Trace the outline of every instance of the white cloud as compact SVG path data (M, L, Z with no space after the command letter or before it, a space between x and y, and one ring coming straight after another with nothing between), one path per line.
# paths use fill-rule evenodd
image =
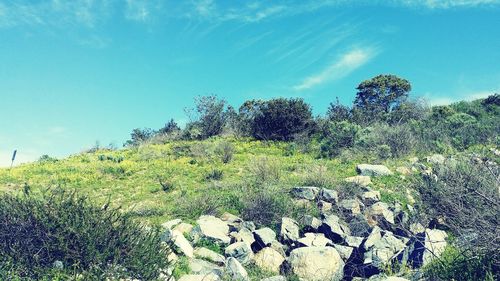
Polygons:
M441 105L448 105L460 101L470 101L485 98L495 93L500 93L500 88L498 89L476 91L468 92L452 96L444 96L446 95L428 93L424 95L424 98L429 101L430 105L434 106Z
M348 75L355 70L362 66L368 62L376 55L376 51L371 48L367 48L363 49L355 49L348 52L343 55L324 69L318 73L310 76L306 78L299 84L293 87L296 91L306 90L316 86L324 83L342 78Z
M148 20L150 16L150 8L147 1L139 0L127 0L126 3L125 18L129 20L141 22L144 22Z
M460 7L465 8L471 8L481 6L485 6L496 5L500 4L500 0L397 0L396 3L401 4L406 6L419 7L423 7L433 9L441 9L456 8Z

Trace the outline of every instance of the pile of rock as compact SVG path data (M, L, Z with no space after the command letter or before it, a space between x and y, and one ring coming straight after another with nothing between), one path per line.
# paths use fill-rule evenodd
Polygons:
M267 272L273 272L276 276L264 279L268 281L286 280L285 276L294 275L301 280L337 280L357 278L370 278L380 280L405 280L401 279L385 279L377 275L391 262L404 262L415 267L420 267L442 253L446 244L446 232L435 229L427 229L415 223L408 229L402 229L401 225L408 219L408 214L397 205L390 205L380 201L380 192L370 189L371 177L392 174L386 167L378 165L359 165L357 168L360 175L346 180L363 186L363 191L354 198L340 200L336 190L314 187L294 187L290 193L298 200L309 200L317 203L321 211L321 217L305 216L299 221L286 217L282 218L281 225L278 233L267 227L257 228L253 223L227 213L218 218L213 216L201 216L193 226L176 219L163 224L165 229L164 240L173 243L175 251L169 258L175 261L178 255L183 255L189 258L190 274L180 277L180 281L209 280L250 280L245 267L251 265L256 266ZM206 248L192 246L202 239L210 241L224 249L223 253L217 253Z

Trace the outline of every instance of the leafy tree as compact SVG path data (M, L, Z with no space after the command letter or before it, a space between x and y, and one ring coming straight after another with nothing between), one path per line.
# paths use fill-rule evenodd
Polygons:
M187 110L188 114L191 115L192 123L197 123L201 132L200 133L200 137L204 139L221 134L223 130L226 123L226 100L220 99L215 95L210 95L208 96L202 96L195 98L195 108Z
M140 144L150 139L154 136L156 132L150 128L146 128L140 129L142 128L137 128L133 130L131 134L131 139L126 142L125 145L128 146L135 146Z
M246 122L245 126L251 131L252 136L258 139L271 140L290 140L298 134L306 132L312 127L313 121L311 109L309 105L299 98L278 98L267 101L247 101L240 108L240 117Z
M382 118L385 113L389 113L396 107L403 103L407 99L408 94L411 90L411 86L408 80L392 75L379 75L371 79L364 81L356 88L358 91L354 103L354 107L360 117L364 117L364 121L374 120Z

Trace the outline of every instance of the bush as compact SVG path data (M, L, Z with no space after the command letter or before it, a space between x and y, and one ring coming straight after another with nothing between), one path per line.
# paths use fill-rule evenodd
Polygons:
M465 256L465 260L480 260L484 259L498 261L500 257L500 247L498 243L498 229L500 214L500 198L498 192L498 181L499 169L497 165L477 164L465 159L461 159L450 163L433 167L435 176L431 175L425 175L415 183L415 189L421 193L421 201L427 217L423 217L424 221L430 221L435 218L444 218L443 226L456 238L454 243L460 251L460 255ZM496 273L500 269L496 263Z
M226 100L220 99L215 95L211 95L207 96L202 96L195 98L195 108L186 110L191 115L193 122L197 124L200 130L199 138L204 139L221 134L226 124Z
M132 131L131 135L131 139L126 142L124 146L136 146L141 144L151 139L156 133L155 131L149 128L139 129L141 128L137 128Z
M274 159L264 156L262 157L254 158L250 163L249 169L255 179L259 183L270 183L277 182L281 177L281 167L278 162Z
M278 98L267 101L246 101L240 108L240 119L244 121L243 130L248 130L253 137L264 140L282 140L286 141L291 140L299 133L307 132L313 126L313 120L310 106L301 99L297 98L293 99Z
M342 149L349 148L353 147L358 137L361 128L360 126L346 121L340 122L328 122L323 126L322 135L320 136L321 142L321 155L325 157L331 157L338 156Z
M0 198L0 259L0 279L8 280L15 275L21 278L38 280L49 276L82 274L84 280L104 280L106 276L138 278L144 280L152 280L158 277L159 273L166 270L168 263L165 257L169 250L161 244L159 232L155 230L151 231L139 225L117 210L107 207L99 208L95 206L86 198L71 192L57 190L45 193L41 197L5 195ZM62 269L54 270L54 264L62 264Z
M229 163L232 160L234 152L235 149L233 144L227 141L222 141L220 142L219 142L215 150L216 154L220 157L222 162L225 164Z
M223 171L218 169L213 169L205 175L205 180L209 181L212 180L221 180L223 177Z

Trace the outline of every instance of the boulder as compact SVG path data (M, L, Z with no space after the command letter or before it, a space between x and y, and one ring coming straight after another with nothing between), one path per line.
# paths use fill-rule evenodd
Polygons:
M322 221L315 217L310 215L306 215L302 218L302 222L304 226L304 230L307 231L317 231L321 225L322 223Z
M338 192L334 190L323 188L322 187L319 198L324 201L331 203L335 203L335 205L338 201Z
M338 252L332 247L301 247L293 250L290 254L288 261L291 272L302 280L313 281L322 281L326 280L333 281L337 281L342 280L344 263Z
M357 176L349 177L344 180L345 181L347 182L356 184L360 186L366 187L372 184L370 176L366 176L358 175Z
M298 239L298 245L301 246L311 247L314 246L323 247L329 245L333 245L333 243L330 239L326 238L324 234L322 233L305 233L303 238Z
M319 192L319 188L317 187L294 187L292 190L292 195L297 198L302 199L311 200L315 200Z
M193 228L192 233L193 238L194 236L195 241L201 238L205 238L213 241L220 244L230 244L230 237L228 236L229 232L229 228L228 224L217 218L213 216L203 215L197 221L197 226Z
M227 260L226 268L226 272L229 276L231 279L229 280L240 281L248 281L249 279L248 273L238 260L230 256Z
M346 224L342 222L341 222L339 217L335 215L332 215L334 214L326 216L323 220L323 222L319 230L322 233L329 239L333 241L333 242L337 242L343 240L346 236L350 235L350 231Z
M346 244L351 247L355 248L359 248L362 243L364 239L363 237L349 236L348 235L345 239Z
M223 268L207 261L199 259L190 259L189 262L189 267L191 271L192 274L199 275L207 275L214 274L220 276L224 275L223 274Z
M390 210L388 204L383 202L377 202L372 205L366 209L365 214L366 219L368 223L370 226L374 226L380 224L385 225L389 224L392 225L395 223L394 216L393 212Z
M180 223L173 228L173 230L175 230L183 234L186 234L191 232L193 228L193 225L186 223L182 223L184 222Z
M332 213L333 209L333 205L332 203L321 200L320 200L317 205L319 209L321 214L323 214L323 215Z
M410 259L409 263L416 267L420 267L426 265L434 259L440 257L444 251L447 245L446 239L448 235L445 231L436 229L426 229L425 232L417 234L415 239L412 240Z
M363 192L360 196L361 200L367 205L371 205L379 201L380 201L381 195L379 191L371 190Z
M261 247L265 247L269 246L272 242L276 240L276 233L271 229L267 227L253 231L253 235L254 233L255 243L253 244L256 244Z
M382 269L389 261L397 256L405 247L405 243L401 240L397 238L390 232L385 232L381 238L375 241L372 246L368 248L364 255L364 264L370 264L380 269Z
M372 176L374 177L391 175L393 174L386 166L382 165L361 164L357 165L356 169L359 174L363 176Z
M396 168L396 172L402 175L407 175L411 174L411 170L407 167L403 166L400 166Z
M339 202L339 207L341 211L350 215L354 215L361 214L361 209L360 202L356 199L349 199L347 200L343 200Z
M160 225L164 228L167 229L172 229L177 225L181 223L183 221L180 219L174 219L169 221L168 221Z
M269 247L266 247L259 251L255 256L254 260L256 265L260 268L266 271L274 273L278 273L280 272L280 268L283 263L285 259L279 252Z
M207 260L221 266L225 264L225 257L213 251L203 247L198 248L194 249L194 257L202 259Z
M251 246L255 241L254 235L251 231L246 228L242 228L239 232L233 232L229 235L233 237L234 242L244 242L249 246Z
M241 223L241 227L251 231L253 232L256 228L255 224L253 222L249 221L245 221Z
M289 242L287 243L293 242L299 239L299 227L298 223L294 220L293 219L284 217L285 218L282 218L281 228L280 232L281 238L284 243Z
M337 251L345 262L350 258L352 253L354 249L353 247L346 246L335 244L333 244L333 246Z
M254 255L251 248L244 242L237 242L228 246L225 250L225 255L229 257L232 257L236 259L241 263L243 264L247 264L251 262L254 256Z
M226 212L221 216L221 220L227 223L231 230L237 231L241 229L241 225L243 222L244 221L240 218L232 214Z
M177 254L182 254L188 257L192 258L193 256L193 248L190 243L184 236L183 234L175 230L173 230L167 229L163 235L162 236L162 240L167 242L169 241L173 243L175 247L174 248L175 252L179 253Z

